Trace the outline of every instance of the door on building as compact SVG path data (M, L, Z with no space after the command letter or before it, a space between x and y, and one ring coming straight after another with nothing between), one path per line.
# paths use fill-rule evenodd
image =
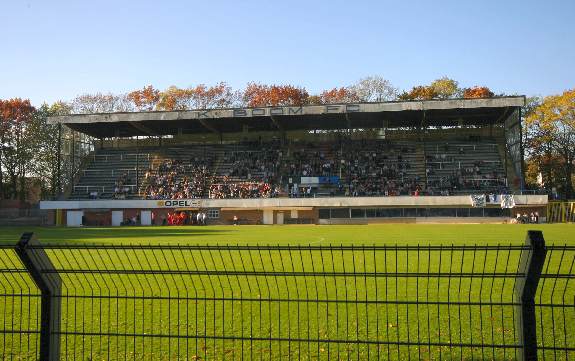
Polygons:
M279 224L284 224L284 213L282 212L277 212L276 217L276 223Z
M122 224L123 220L123 211L119 210L121 211L112 211L112 226L119 226Z
M265 209L263 211L263 224L273 224L273 210Z

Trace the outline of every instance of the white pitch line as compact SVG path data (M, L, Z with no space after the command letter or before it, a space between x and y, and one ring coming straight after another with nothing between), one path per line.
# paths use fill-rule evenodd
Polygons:
M324 241L326 239L322 237L321 239L320 237L320 240L313 242L310 243L310 245L312 244L316 244Z

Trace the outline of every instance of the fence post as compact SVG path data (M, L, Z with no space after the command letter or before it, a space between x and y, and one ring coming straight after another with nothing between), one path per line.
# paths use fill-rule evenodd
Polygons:
M61 277L56 273L46 272L55 269L52 263L44 250L40 248L31 248L28 246L38 246L40 243L33 233L23 233L17 245L16 250L17 254L29 273L31 277L41 292L40 354L39 360L55 361L59 360L60 340L61 298Z
M515 287L515 298L520 301L517 311L520 315L517 319L517 326L516 328L521 347L519 360L530 361L537 360L537 346L535 304L535 295L544 264L547 250L546 251L545 242L541 231L532 231L527 231L526 244L531 247L531 251L523 252L519 264L519 272L525 275L517 279Z

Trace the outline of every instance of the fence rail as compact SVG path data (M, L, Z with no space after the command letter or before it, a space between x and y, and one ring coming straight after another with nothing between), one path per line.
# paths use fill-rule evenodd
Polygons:
M40 244L28 233L15 245L0 245L0 359L37 360L77 359L134 360L279 360L290 359L307 360L492 359L496 360L575 359L575 246L545 245L541 233L529 232L526 245L396 245L368 246L328 245L146 245Z

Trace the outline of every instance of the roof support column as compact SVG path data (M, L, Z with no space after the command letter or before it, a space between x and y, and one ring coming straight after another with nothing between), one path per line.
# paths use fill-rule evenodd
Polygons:
M426 118L426 111L427 110L423 109L421 122L420 125L418 133L420 140L424 140L424 136L426 127L427 127Z
M351 139L351 121L350 114L346 112L345 115L346 123L348 138Z
M56 196L60 196L62 192L61 179L61 167L62 137L62 124L58 122L58 140L57 145L58 149L57 158L57 183ZM2 193L0 193L0 196L2 196Z
M114 132L113 144L113 148L118 148L118 139L120 134L119 133L119 129L115 129Z
M286 134L285 130L283 126L275 116L271 115L270 117L272 121L272 122L279 132L280 134L280 138L282 146L285 144L286 138Z

